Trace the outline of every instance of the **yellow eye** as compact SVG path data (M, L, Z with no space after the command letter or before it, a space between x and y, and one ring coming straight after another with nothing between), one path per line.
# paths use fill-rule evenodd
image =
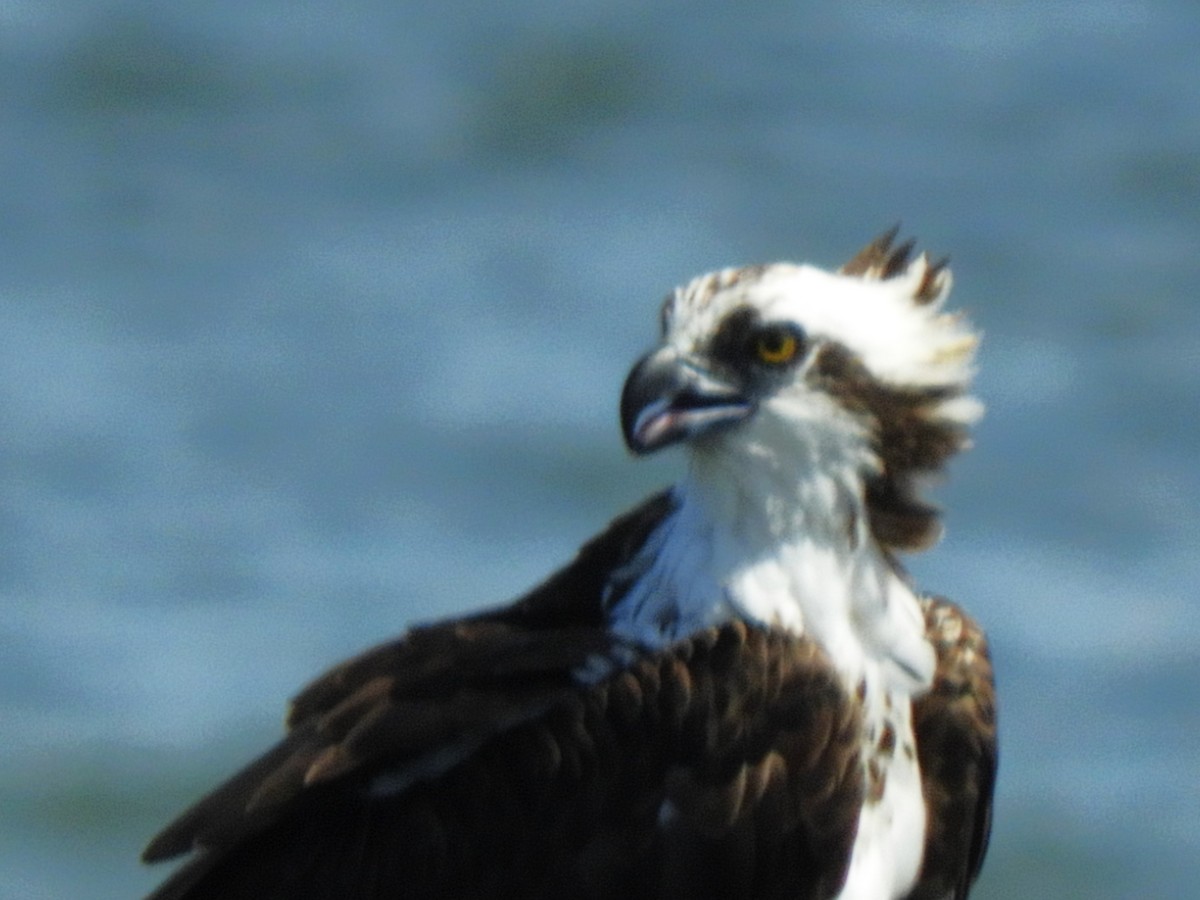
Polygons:
M773 366L785 365L794 359L799 348L799 343L796 335L787 330L776 328L762 332L755 340L754 349L757 359L762 363Z

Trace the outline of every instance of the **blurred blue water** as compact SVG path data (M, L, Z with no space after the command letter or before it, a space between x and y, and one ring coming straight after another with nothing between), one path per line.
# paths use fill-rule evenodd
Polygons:
M941 4L631 4L333 2L181 5L11 1L0 9L0 698L0 898L131 897L160 877L135 864L141 841L197 792L275 736L284 698L325 665L414 621L494 603L534 583L612 515L673 475L678 459L633 464L624 457L615 426L616 394L628 363L652 339L658 298L675 283L716 266L789 257L833 266L899 217L933 252L953 255L956 295L986 332L979 387L990 413L940 496L949 510L946 542L912 564L921 584L962 600L991 628L1002 689L1003 759L993 848L980 896L1179 897L1195 884L1200 617L1194 608L1200 549L1199 393L1200 13L1191 2L1060 4L1021 2L949 12Z

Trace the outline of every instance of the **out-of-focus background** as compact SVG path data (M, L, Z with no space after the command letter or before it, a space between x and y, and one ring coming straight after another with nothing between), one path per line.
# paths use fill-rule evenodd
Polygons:
M538 581L613 515L674 475L679 457L632 463L619 443L615 401L628 363L654 339L659 298L673 285L711 267L788 258L835 266L896 221L954 264L955 298L986 332L978 387L990 413L939 495L949 511L944 544L911 564L922 585L964 601L991 630L1002 695L1002 764L992 847L978 897L1176 898L1192 894L1199 877L1200 477L1200 9L1193 1L969 4L879 3L389 2L383 0L177 4L5 0L0 18L0 898L132 898L163 876L136 863L141 843L181 807L278 735L284 699L327 665L414 622L495 603Z

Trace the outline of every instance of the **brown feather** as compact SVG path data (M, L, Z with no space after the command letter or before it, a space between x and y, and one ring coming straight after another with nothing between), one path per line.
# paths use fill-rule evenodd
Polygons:
M293 726L281 744L198 803L149 844L147 861L199 851L153 895L153 900L379 897L832 897L843 883L865 793L860 706L846 694L822 650L809 639L736 622L700 632L660 652L637 651L599 626L565 623L565 603L536 592L517 604L477 618L424 627L334 669L299 695ZM976 625L946 601L929 600L924 609L939 661L935 685L914 707L914 722L930 815L923 874L912 898L965 897L986 849L995 758L993 694L986 645ZM629 531L648 534L645 515L623 518L608 537L624 549L591 543L578 559L621 564L639 549ZM602 580L582 572L561 572L548 582L593 585L579 599L599 606ZM913 752L884 731L877 743L886 752ZM538 622L537 610L557 624Z
M924 549L939 535L939 511L919 497L920 477L940 470L948 459L969 442L965 427L935 415L937 405L961 392L946 388L907 388L885 384L872 377L857 357L842 345L828 342L819 349L809 377L850 411L860 414L873 430L873 446L882 466L879 474L867 481L866 499L872 534L883 546L899 550Z
M929 264L925 270L920 283L914 294L914 298L918 303L927 304L938 298L942 292L942 284L940 276L949 264L949 257L944 256Z
M925 854L919 889L911 895L911 900L931 900L946 897L964 900L982 864L990 834L992 799L997 763L997 742L994 681L986 639L980 627L958 607L941 598L928 598L923 601L927 630L939 658L933 688L914 704L914 729L929 815Z
M892 244L901 229L898 222L859 251L855 256L841 267L839 271L843 274L855 276L868 276L885 268L888 263Z
M868 244L838 270L840 274L855 276L872 280L885 280L896 276L906 271L911 262L916 243L915 239L909 239L899 245L892 246L901 226L897 224ZM943 257L927 265L920 281L911 298L919 305L928 304L941 296L942 288L941 274L948 267L949 257Z
M142 854L146 862L162 861L197 848L200 836L222 830L221 821L231 818L243 831L254 824L243 813L267 781L289 765L303 772L327 747L335 745L386 693L399 695L448 690L447 686L461 683L469 668L478 672L482 659L502 657L504 649L494 638L503 633L514 634L513 625L533 625L540 628L571 625L596 626L603 622L602 595L607 575L634 555L651 530L673 507L668 492L656 495L618 519L581 549L575 560L514 604L449 626L413 629L405 638L371 649L329 671L302 691L291 703L288 717L289 735L278 745L187 810L151 840ZM293 792L302 784L302 778L291 781ZM328 714L316 727L311 720Z
M640 651L613 638L597 613L608 573L627 562L672 504L661 494L585 547L575 562L515 604L471 619L423 627L337 667L300 693L293 706L290 731L280 744L186 812L148 845L147 861L199 851L153 895L154 900L430 896L829 897L843 881L862 794L858 707L846 696L822 651L810 640L735 623L704 631L661 652ZM578 591L573 597L554 593L566 584Z
M499 687L479 719L494 728L466 757L427 780L413 779L392 796L371 793L372 780L417 752L402 716L372 736L372 751L326 784L297 781L295 757L286 757L264 777L259 792L275 781L268 815L237 805L209 812L201 841L208 851L160 889L155 898L338 896L352 884L355 896L479 896L496 892L512 896L612 896L617 889L632 896L831 896L843 879L861 797L857 708L841 690L824 654L809 640L734 623L699 634L661 654L648 654L615 676L583 689L571 685L569 669L557 672L560 691L551 704L524 717L502 712ZM433 750L448 739L439 726L414 725ZM346 735L377 728L378 706ZM380 893L358 893L364 872L374 873ZM399 749L396 759L377 750L386 744ZM659 821L665 802L670 812L664 828ZM564 637L550 629L547 642ZM225 799L245 797L241 788Z

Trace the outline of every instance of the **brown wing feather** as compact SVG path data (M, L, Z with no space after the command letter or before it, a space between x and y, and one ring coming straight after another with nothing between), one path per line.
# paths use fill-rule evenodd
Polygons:
M453 677L461 662L444 644L452 641L457 651L468 650L476 656L494 655L493 666L505 660L510 648L495 646L490 639L493 632L471 629L472 623L497 623L536 629L559 627L601 627L604 623L603 594L611 573L629 561L659 522L671 511L674 502L669 492L661 492L612 522L606 530L582 546L575 559L514 603L461 620L464 631L449 631L445 628L415 629L404 639L376 647L342 663L306 687L291 703L287 724L292 727L335 706L381 674L403 681L396 686L399 691L415 690L420 685L439 685L441 677Z
M335 744L293 744L295 756L272 754L273 771L257 764L199 806L206 814L184 819L203 853L156 893L155 899L439 896L832 897L844 878L862 793L857 707L847 699L822 652L810 641L737 623L704 632L662 653L642 654L605 679L581 688L566 670L519 664L522 700L509 700L513 683L502 676L490 692L480 682L409 717L408 700L384 693ZM313 779L303 776L332 747L345 747L346 766ZM327 736L314 718L293 730L327 738L344 730L343 721ZM551 629L542 636L547 645L580 637ZM516 649L537 656L537 640Z
M198 840L206 850L155 894L155 899L390 898L397 896L576 896L648 898L726 896L832 897L844 879L862 793L862 767L858 765L859 721L822 653L813 642L736 623L700 633L665 653L643 654L612 676L580 689L563 671L550 702L516 725L497 728L461 759L427 779L388 779L413 760L409 752L357 764L327 781L301 784L288 765L268 811L248 829L244 810L231 809ZM433 747L446 745L440 727L421 724ZM371 743L396 745L397 733L375 733ZM385 726L404 732L404 715Z
M992 799L997 763L997 740L993 673L986 639L980 627L957 606L942 598L923 599L927 631L939 658L933 689L914 704L914 728L930 817L920 888L911 895L911 900L951 897L965 900L982 864L990 834Z
M342 770L348 761L340 747L353 727L367 728L393 708L390 698L442 703L472 679L486 682L497 666L520 664L568 670L582 660L571 660L570 653L593 653L597 640L541 642L540 653L514 653L514 643L537 639L527 631L557 627L595 628L603 622L602 594L610 572L626 562L672 507L669 492L662 492L611 523L607 529L582 547L575 560L514 604L457 623L415 629L401 639L373 648L338 666L309 685L291 702L288 718L289 734L273 749L191 807L150 841L142 856L147 863L167 859L213 842L216 836L260 827L263 807L285 799L303 785L305 776L323 753L323 763L314 772L314 777L329 773L337 756ZM504 627L509 622L524 628Z
M602 595L611 571L625 564L672 505L669 495L658 495L583 548L575 562L513 605L458 622L423 627L339 666L301 692L292 706L289 734L273 749L191 808L152 841L143 855L149 862L194 851L193 857L153 895L154 900L471 896L832 896L844 878L862 792L857 709L844 695L822 652L810 641L733 624L702 633L661 653L646 653L616 641L603 626Z

